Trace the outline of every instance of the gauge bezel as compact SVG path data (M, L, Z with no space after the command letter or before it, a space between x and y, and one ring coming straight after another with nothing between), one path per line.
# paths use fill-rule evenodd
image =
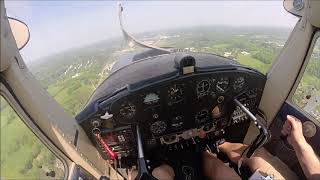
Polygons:
M136 111L137 109L135 105L129 101L126 101L122 103L121 104L119 108L119 115L120 115L125 118L127 119L131 119L134 118L135 114L136 116ZM130 114L121 112L121 111L125 109L122 109L126 107L126 106L130 106L130 112L131 110Z
M160 135L164 133L167 129L168 126L166 122L162 120L157 120L159 121L154 121L154 122L150 124L150 132L155 135ZM160 125L161 127L162 128L160 132L155 132L155 130L153 130L153 128L156 124L159 128ZM160 123L162 124L159 124Z
M226 76L222 76L218 78L217 79L215 83L215 92L222 94L223 93L227 93L229 91L230 87L230 77ZM219 82L222 82L222 79L224 79L228 81L228 82L225 88L223 88L219 87L224 91L218 90L218 86L217 88Z
M195 89L196 89L196 92L198 99L204 97L208 95L210 95L210 91L212 91L212 82L208 79L203 79L199 81L198 80L198 84L197 82ZM203 86L199 87L201 83L207 83L207 89L203 89L205 88ZM202 88L201 92L200 90L199 92L199 88Z
M168 105L171 106L175 104L177 104L183 101L185 96L185 91L184 89L185 85L183 84L172 84L172 85L167 87L167 93ZM180 97L177 98L179 99L173 99L173 96L177 96L178 95L177 94L173 95L171 92L175 90L174 89L178 90L179 94L178 94Z
M239 92L246 88L246 77L241 75L237 77L233 80L232 88L235 92ZM240 88L237 81L239 79L242 78L243 80L241 87ZM238 87L236 87L237 85Z

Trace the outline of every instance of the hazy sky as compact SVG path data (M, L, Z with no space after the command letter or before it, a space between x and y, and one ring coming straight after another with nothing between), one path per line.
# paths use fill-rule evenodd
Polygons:
M30 29L31 38L28 44L22 51L22 55L26 61L31 61L44 56L62 51L70 48L92 43L105 39L121 35L117 14L118 8L117 1L29 1L6 1L5 5L9 16L17 18L27 23ZM133 33L163 29L200 25L221 25L244 26L270 26L293 27L297 20L297 18L286 12L282 6L283 2L279 1L176 1L129 1L122 2L124 9L124 23L129 32Z

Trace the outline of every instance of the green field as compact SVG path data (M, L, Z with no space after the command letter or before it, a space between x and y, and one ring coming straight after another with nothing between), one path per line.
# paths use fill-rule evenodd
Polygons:
M265 74L267 73L267 71L271 65L272 64L266 64L248 55L241 55L241 54L237 56L237 60L239 63L250 67L256 69Z
M103 79L107 78L110 71L109 66L126 53L120 50L129 49L121 39L119 38L87 46L79 49L75 49L38 60L31 64L27 64L31 71L49 93L66 111L74 116L80 111L87 101L91 94ZM235 60L242 64L258 70L265 74L271 65L273 60L279 53L290 32L288 29L245 28L223 27L195 27L191 28L179 29L164 32L153 32L149 34L139 35L139 38L152 37L156 34L154 38L157 42L157 46L174 47L186 50L186 49L197 52L207 52L217 54L222 56L228 53L230 58ZM1 98L1 178L6 179L42 179L46 177L45 173L51 170L55 170L57 174L55 178L62 178L62 172L61 166L53 154L44 147L15 114L11 108ZM320 79L319 64L320 60L316 59L310 66L299 90L298 96L303 97L303 92L311 86L315 87L320 95ZM157 40L158 34L163 34L176 37ZM303 101L302 98L296 98L295 100L298 104ZM245 56L243 52L248 52Z
M50 172L51 170L55 170L56 178L60 178L63 177L63 173L61 161L57 160L53 155L35 136L27 127L16 114L2 97L0 98L1 104L1 178L8 179L48 179L45 172Z

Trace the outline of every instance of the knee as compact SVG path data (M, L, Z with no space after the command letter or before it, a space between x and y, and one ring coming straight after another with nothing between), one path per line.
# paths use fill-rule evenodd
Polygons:
M160 180L173 180L175 176L174 171L169 165L162 165L156 168L152 171L152 175L156 178Z

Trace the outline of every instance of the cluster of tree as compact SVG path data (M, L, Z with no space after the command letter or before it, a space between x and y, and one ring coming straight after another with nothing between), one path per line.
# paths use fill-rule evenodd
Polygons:
M3 105L1 111L1 122L7 122L1 125L1 178L8 179L48 179L44 172L51 170L56 170L55 165L56 158L52 152L47 149L36 137L22 121L7 102L1 97L0 100ZM59 169L57 178L63 177L63 170Z
M260 48L257 52L252 54L252 57L259 60L264 63L266 64L270 64L272 63L274 59L277 54L277 53L274 49L270 48Z

